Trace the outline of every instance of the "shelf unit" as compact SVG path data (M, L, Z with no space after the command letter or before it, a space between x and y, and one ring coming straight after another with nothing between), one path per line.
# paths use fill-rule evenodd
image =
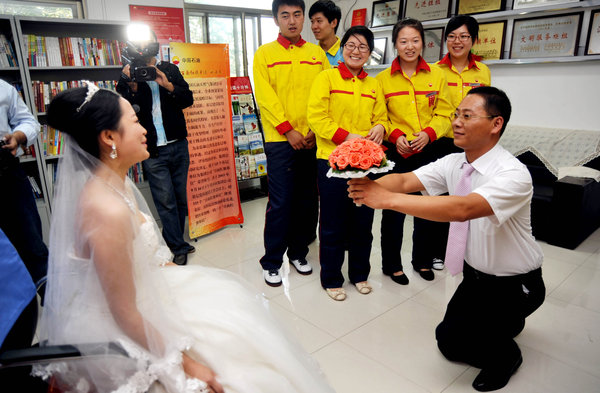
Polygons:
M476 14L471 15L481 23L507 20L507 25L504 40L504 51L500 60L484 60L485 64L530 64L560 62L572 62L600 60L600 55L584 55L590 22L590 17L592 10L600 9L600 0L591 0L512 10L513 0L506 0L506 10ZM580 34L575 56L565 57L532 58L526 59L509 59L514 21L521 19L533 17L547 17L564 14L570 12L583 12ZM450 18L422 21L424 29L445 27ZM390 37L393 26L385 26L372 28L375 38L384 37ZM394 57L389 55L385 65L367 66L366 69L379 70L389 67ZM451 15L456 15L457 0L451 0ZM389 39L386 53L395 53L395 49ZM447 52L443 42L443 53ZM404 4L412 0L403 0Z
M20 66L6 67L0 67L0 78L11 84L16 83L21 85L23 89L23 98L26 104L30 109L33 105L29 95L27 91L28 87L25 70L22 66L24 63L20 48L18 37L18 30L13 16L4 15L0 15L0 33L4 34L13 47L17 61ZM39 157L40 146L38 137L33 145L36 153L36 157L26 156L21 156L20 160L22 167L28 176L32 176L36 181L42 192L40 197L35 199L41 221L44 235L44 241L48 241L50 217L50 205L48 196L45 185L45 177L41 161Z
M46 111L38 111L35 102L36 97L33 88L34 80L46 83L60 81L88 80L95 81L115 81L115 87L120 75L121 65L73 66L28 66L28 43L25 36L30 34L38 36L51 37L86 37L126 42L126 22L121 22L28 17L12 16L0 16L0 29L8 36L6 30L10 26L10 34L19 57L19 67L12 67L8 69L0 69L0 75L6 79L4 75L8 73L14 74L13 80L17 80L22 83L25 100L31 111L42 125L46 124ZM43 198L38 199L38 207L43 224L44 240L48 241L49 226L52 209L52 173L47 169L58 163L59 155L44 156L43 142L39 135L36 142L36 158L30 161L35 161L38 175L40 180L40 186L43 190ZM155 218L158 217L147 182L137 184L146 200Z

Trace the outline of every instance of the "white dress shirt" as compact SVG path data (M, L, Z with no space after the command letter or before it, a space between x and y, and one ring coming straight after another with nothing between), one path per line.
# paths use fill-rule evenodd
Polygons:
M33 144L40 128L40 126L23 101L14 87L8 83L0 79L0 138L7 134L18 130L23 132L27 138L27 146ZM18 155L23 152L18 148Z
M482 272L499 276L507 276L527 273L541 266L543 259L543 253L532 234L531 225L531 200L533 193L532 179L525 165L498 144L471 164L475 169L471 178L472 191L484 197L493 210L493 215L470 220L470 224L465 259L470 266ZM430 195L439 195L447 192L452 195L460 179L462 162L466 162L465 153L454 153L446 156L430 164L413 171Z

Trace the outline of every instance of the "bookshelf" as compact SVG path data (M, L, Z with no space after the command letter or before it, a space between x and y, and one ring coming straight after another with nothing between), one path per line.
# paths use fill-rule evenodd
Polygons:
M46 124L46 108L53 96L65 89L81 85L83 80L89 80L102 87L115 90L121 68L119 43L125 43L127 23L101 21L11 16L0 16L0 32L11 38L19 59L19 67L0 67L0 76L9 82L15 81L21 84L26 103L41 125L41 130L35 145L36 156L22 159L26 164L27 173L34 173L39 182L42 196L38 200L38 208L43 225L44 241L48 240L49 226L52 209L52 197L57 164L64 146L61 134ZM149 206L155 218L159 220L147 182L143 181L141 164L130 171L130 176L138 186ZM76 55L81 55L78 62ZM78 50L72 49L77 45Z
M25 71L22 66L23 62L20 50L17 25L13 16L0 15L0 44L4 49L0 51L0 78L13 85L20 93L28 107L31 108L32 104L30 97L27 93L27 85ZM36 203L42 224L42 228L44 235L44 241L48 241L50 214L49 200L45 188L45 179L41 162L36 155L32 155L31 152L37 153L39 150L39 137L32 146L32 149L28 149L25 154L19 157L22 167L29 178L35 185L32 184L32 189L36 198Z

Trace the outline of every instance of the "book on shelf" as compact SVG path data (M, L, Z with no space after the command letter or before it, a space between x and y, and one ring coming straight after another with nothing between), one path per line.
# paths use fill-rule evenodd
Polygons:
M242 115L246 134L249 134L253 132L259 131L258 122L257 116L254 114L244 114L246 115Z
M30 67L91 66L122 65L121 60L121 49L125 44L117 40L112 40L90 37L61 37L39 36L31 34L25 34L24 49L28 55L27 60Z
M259 132L253 132L249 134L248 133L249 145L251 154L254 155L262 153L264 153L264 146L262 136L263 135Z
M17 59L12 43L8 40L4 34L0 34L0 67L18 67L18 63Z
M138 162L128 170L128 176L133 182L137 184L141 183L145 180L143 174L143 167L141 163L142 162Z
M40 188L36 180L33 176L28 176L28 179L31 185L33 193L36 198L40 198L42 197L42 193Z
M238 115L233 115L232 118L233 133L234 137L237 137L238 135L245 134L245 128L242 116Z
M245 156L250 154L250 148L248 135L240 135L237 137L238 143L238 147L239 155L241 156Z
M73 80L69 81L52 81L48 82L38 81L32 81L32 88L34 95L34 103L38 112L45 112L51 100L59 93L64 90L71 88L84 86L83 80ZM116 89L117 81L113 80L107 80L103 81L93 81L93 83L99 87L115 91Z
M258 177L259 176L265 176L267 173L267 161L265 152L254 156L256 164Z
M64 135L58 130L45 124L41 126L40 132L42 141L43 155L47 157L57 156L63 153L64 149Z

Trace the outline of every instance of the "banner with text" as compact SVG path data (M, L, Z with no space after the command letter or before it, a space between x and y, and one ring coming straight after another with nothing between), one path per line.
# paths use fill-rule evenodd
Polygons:
M194 95L194 105L184 110L188 132L190 163L187 187L190 237L194 238L210 233L230 224L240 224L244 221L240 201L236 176L233 141L230 87L229 49L227 44L205 44L171 43L172 62L178 66Z

